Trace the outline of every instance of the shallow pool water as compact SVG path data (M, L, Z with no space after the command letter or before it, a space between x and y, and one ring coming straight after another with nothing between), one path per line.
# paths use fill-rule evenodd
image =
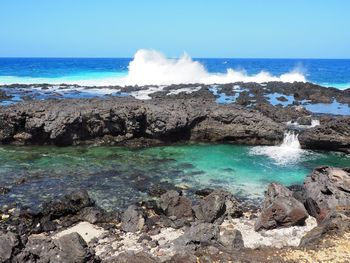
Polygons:
M303 182L304 177L319 165L350 166L350 157L346 155L337 153L327 153L306 151L298 152L298 157L286 162L281 162L268 152L279 152L279 147L266 148L263 152L261 148L221 144L215 145L201 144L191 145L165 146L133 150L121 147L94 147L90 146L61 148L51 147L18 147L10 146L0 147L0 186L12 186L11 191L5 195L0 195L0 207L9 202L15 202L25 205L36 207L43 201L58 197L73 190L80 188L87 189L98 204L107 209L120 209L147 196L147 189L153 184L168 182L186 188L220 187L231 191L240 198L259 202L263 196L264 191L270 182L279 182L285 185L289 185Z

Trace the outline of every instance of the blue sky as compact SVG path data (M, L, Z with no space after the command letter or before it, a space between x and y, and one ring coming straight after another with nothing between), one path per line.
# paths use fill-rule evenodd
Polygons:
M126 1L110 0L3 0L0 6L0 56L35 57L131 57L138 48L150 48L162 51L169 56L177 56L184 52L194 57L223 57L314 58L350 58L350 1L346 0L220 0L213 1L185 0L168 1L164 0L130 0Z

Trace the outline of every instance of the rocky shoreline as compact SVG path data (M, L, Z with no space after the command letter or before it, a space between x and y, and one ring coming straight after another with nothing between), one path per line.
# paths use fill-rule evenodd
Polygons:
M262 207L248 207L241 203L230 193L221 189L203 189L190 198L185 192L175 187L157 187L151 190L148 198L130 206L123 212L108 212L97 206L85 190L73 192L62 199L44 203L39 211L34 211L19 204L9 204L0 210L0 262L235 262L274 262L325 261L335 256L340 263L350 259L346 253L350 248L350 168L339 168L324 166L315 169L305 180L303 185L294 185L287 188L278 184L269 184ZM59 146L82 145L123 145L131 147L144 147L167 144L201 142L258 145L276 145L281 143L286 132L291 130L297 133L302 148L350 153L350 116L314 113L306 109L306 102L312 104L337 102L350 106L350 90L327 89L308 83L271 83L264 85L253 83L239 83L223 85L179 85L157 88L150 92L150 87L107 87L129 96L107 96L102 98L78 99L57 99L38 100L30 93L24 101L8 106L0 106L0 143L16 145L52 145ZM13 85L0 87L0 100L10 100L9 89L20 88L26 91L33 87L42 90L51 89L49 85ZM11 190L0 186L0 196ZM272 93L276 98L277 104L269 97Z
M131 96L123 97L109 97L92 99L36 100L30 100L17 104L0 108L0 143L4 144L31 145L52 145L63 146L83 144L145 146L178 142L224 142L237 144L260 145L275 145L281 143L284 133L289 129L298 130L301 146L306 149L313 149L339 151L350 153L350 117L325 114L315 114L307 110L304 105L294 101L290 106L272 105L267 99L268 94L283 94L276 99L282 103L289 95L300 101L309 101L313 103L328 103L335 99L345 103L350 103L350 97L349 90L328 89L308 83L268 83L265 87L252 83L248 84L240 83L240 91L235 103L218 103L215 95L210 92L208 86L202 86L188 93L189 85L164 87L159 91L149 94L149 100L142 100L136 99ZM229 96L234 84L220 86L220 92ZM122 92L143 92L145 87L125 87ZM175 94L171 93L173 89L182 91ZM320 125L313 125L314 120Z
M195 200L190 199L179 190L161 190L154 197L130 206L123 212L107 212L97 206L85 190L73 192L60 200L54 200L43 204L41 211L35 213L28 208L9 207L1 213L0 236L0 262L215 262L296 262L316 251L322 252L335 247L335 240L349 247L348 237L350 230L350 183L350 168L343 169L332 167L318 167L306 178L303 185L297 185L287 188L278 184L271 184L266 191L264 204L258 212L250 210L239 203L231 193L218 189L208 189L198 192ZM347 254L334 252L333 259L343 262L350 259Z

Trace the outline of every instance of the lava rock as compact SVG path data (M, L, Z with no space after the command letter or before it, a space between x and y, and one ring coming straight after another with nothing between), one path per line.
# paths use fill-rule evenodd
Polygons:
M255 226L255 230L258 231L262 229L272 229L280 227L287 227L297 225L304 225L305 221L308 216L308 214L303 204L297 200L292 196L292 192L288 189L281 185L275 184L270 184L267 191L265 195L265 199L263 208L261 213L257 219Z
M220 223L228 216L234 217L238 217L242 216L243 212L241 207L239 203L232 194L226 191L222 190L215 190L210 194L200 201L200 204L193 206L194 213L197 219L208 223L212 223L215 222Z
M35 235L29 236L28 241L25 247L16 257L18 262L61 262L74 263L99 262L99 258L95 257L93 252L87 246L85 242L79 234L75 233L71 233L54 240L47 236L43 235Z
M0 231L0 262L9 262L12 257L14 252L19 245L20 243L17 235L11 232L7 232L7 233Z
M303 148L323 150L328 150L339 151L347 153L350 153L350 117L340 117L336 118L325 118L320 121L322 124L313 128L303 130L300 134L298 138L302 147Z
M306 206L310 214L315 217L321 222L331 211L341 211L346 213L350 213L350 168L346 168L344 169L326 166L323 166L315 169L310 175L305 178L304 183L305 190L308 203Z
M65 196L62 200L56 201L51 201L43 204L43 208L42 213L46 216L50 216L51 219L55 219L71 214L75 214L85 207L89 207L94 205L94 201L90 198L86 190L79 190Z
M180 244L189 245L199 245L199 244L203 246L211 244L216 243L217 240L219 236L219 228L217 225L209 223L200 223L190 227L185 233L185 234L176 240L176 243Z
M82 263L87 262L93 258L93 254L91 252L88 248L86 243L82 237L77 233L72 233L63 236L56 240L54 240L55 245L57 246L62 253L62 261L65 262L72 262L77 263L81 262Z
M134 232L141 231L143 228L145 224L145 218L144 213L141 208L138 207L134 205L130 205L127 209L123 214L121 220L121 229L126 232Z
M341 236L346 232L350 230L350 218L344 214L333 211L327 215L325 219L316 227L310 231L301 239L300 244L301 247L319 244L326 235L332 235Z
M159 205L159 206L168 217L170 217L174 216L178 219L183 219L192 220L193 216L192 208L192 204L191 200L184 196L180 195L180 193L174 190L171 190L160 196Z

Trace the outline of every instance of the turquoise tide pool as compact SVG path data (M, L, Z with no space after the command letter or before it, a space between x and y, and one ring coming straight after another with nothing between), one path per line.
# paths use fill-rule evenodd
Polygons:
M88 190L92 197L96 199L98 204L107 209L120 209L147 196L147 190L151 185L163 182L168 182L186 188L198 189L208 187L214 188L218 187L228 189L241 199L259 203L269 182L279 182L285 185L302 183L305 176L311 172L313 168L322 165L330 165L342 167L350 166L350 156L345 154L316 152L292 149L284 147L253 147L222 144L215 145L201 144L189 145L165 146L133 150L121 147L70 147L66 148L44 147L24 147L4 146L0 148L0 186L8 186L12 188L8 194L0 196L0 207L10 202L15 202L25 205L36 207L43 201L60 196L78 188L83 188Z

